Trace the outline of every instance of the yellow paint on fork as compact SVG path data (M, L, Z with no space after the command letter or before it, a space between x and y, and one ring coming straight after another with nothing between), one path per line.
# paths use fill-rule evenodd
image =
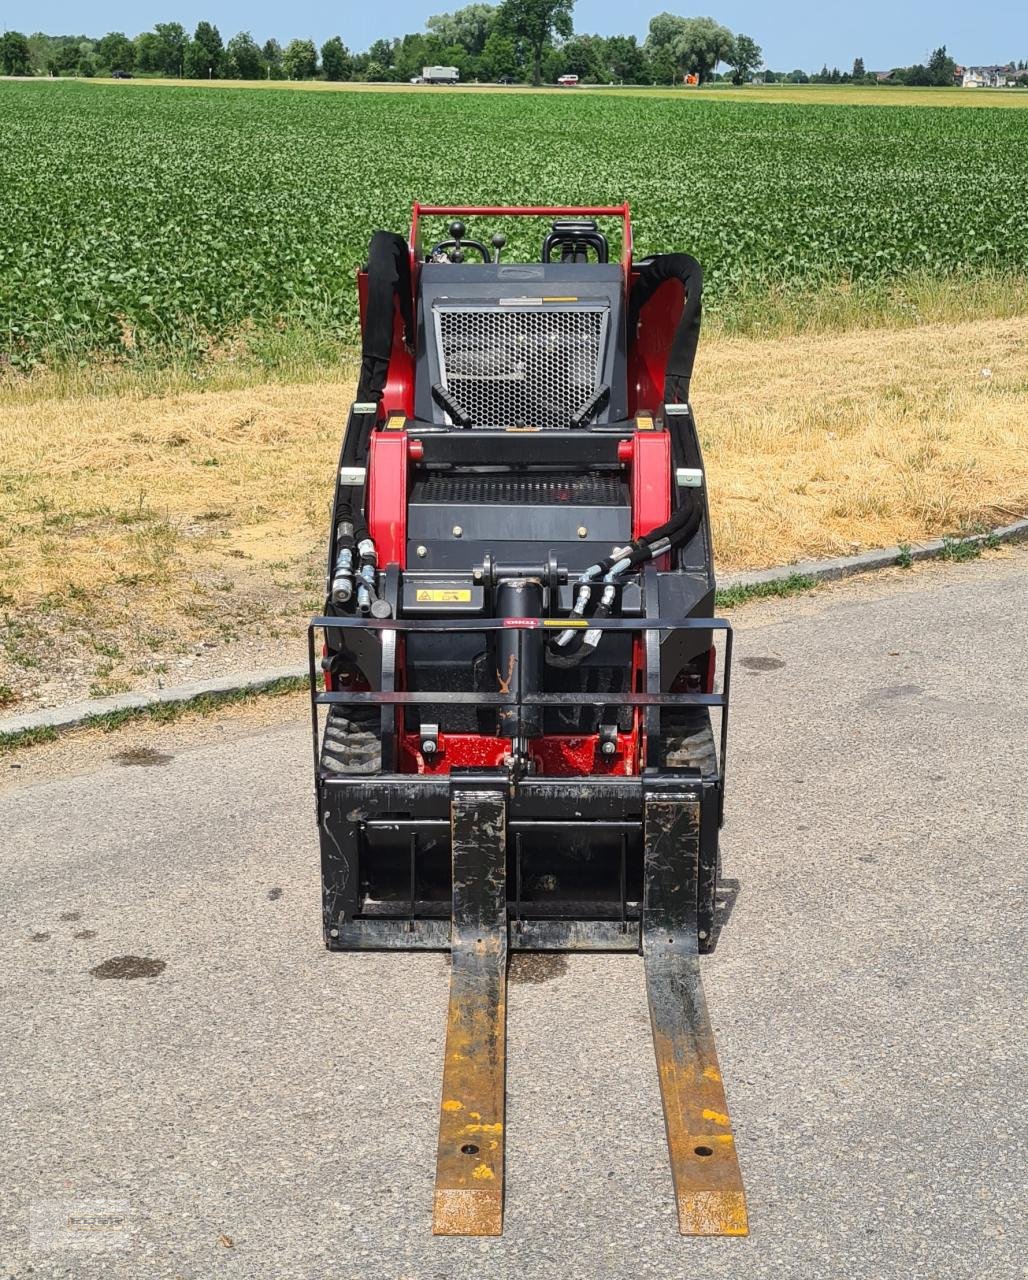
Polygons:
M701 1114L703 1118L711 1121L720 1125L726 1125L730 1123L730 1119L728 1115L711 1109L704 1109Z
M442 1102L442 1109L449 1112L458 1111L463 1108L463 1104L461 1101L453 1099L447 1099Z

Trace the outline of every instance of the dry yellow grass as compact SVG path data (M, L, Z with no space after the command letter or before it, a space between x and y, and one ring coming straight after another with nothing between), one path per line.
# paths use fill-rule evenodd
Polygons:
M776 84L693 88L678 86L642 86L582 85L571 91L553 84L504 86L466 82L441 89L437 86L413 85L403 82L371 82L195 80L140 77L108 86L119 92L156 86L213 89L253 89L286 92L454 93L557 94L565 98L569 93L626 96L675 96L686 102L696 99L757 101L868 106L991 107L1011 108L1028 107L1028 92L1018 89L977 90L869 85Z
M58 648L84 653L79 680L107 693L157 669L197 640L241 639L256 629L295 637L304 610L318 607L333 468L352 385L348 380L325 384L265 384L237 390L82 398L41 398L34 391L0 395L0 609L0 686L23 687ZM1028 515L1028 319L1016 318L759 341L719 338L702 344L693 393L706 455L718 561L722 568L750 567L924 538Z
M1028 319L1023 318L934 325L903 331L872 331L771 341L724 341L701 347L693 393L709 472L715 545L721 565L752 567L922 539L1028 514Z

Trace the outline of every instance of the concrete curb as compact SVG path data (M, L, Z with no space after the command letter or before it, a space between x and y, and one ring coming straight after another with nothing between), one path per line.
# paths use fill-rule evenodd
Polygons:
M282 680L307 677L307 667L262 670L247 676L234 674L158 690L143 690L28 712L21 715L0 720L0 734L16 733L37 729L66 729L81 725L92 719L120 712L145 709L162 704L191 702L202 698L224 696L239 692L260 691Z
M903 548L895 546L835 559L804 561L771 569L732 574L717 578L719 589L764 585L798 576L808 577L817 581L827 581L896 566L905 551L912 561L928 560L942 557L955 543L979 545L994 541L1005 542L1028 540L1028 517L987 532L960 538L937 539Z
M119 712L145 709L164 703L181 703L244 692L258 692L281 680L303 678L308 674L306 666L259 671L248 676L236 674L154 691L138 691L30 712L0 720L0 734L19 733L37 729L67 729L82 725L93 718ZM843 558L800 562L765 570L728 575L719 579L719 588L758 586L801 576L818 581L828 581L895 566L903 552L895 546ZM990 541L1008 542L1028 540L1028 519L1023 519L983 534L973 535L955 541L977 545ZM909 547L907 554L915 561L939 558L953 545L954 539L937 539Z

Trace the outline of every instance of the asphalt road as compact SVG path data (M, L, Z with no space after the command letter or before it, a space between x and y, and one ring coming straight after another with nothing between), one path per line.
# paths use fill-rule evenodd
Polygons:
M742 887L716 953L703 965L750 1208L749 1239L682 1239L677 1233L639 958L579 955L516 961L510 986L506 1232L501 1240L432 1239L429 1226L447 986L446 958L437 954L329 955L321 949L308 728L300 719L223 743L178 746L174 730L156 730L165 763L126 768L104 758L83 774L33 779L0 792L5 971L0 1012L0 1274L6 1276L221 1277L618 1280L629 1277L1004 1278L1024 1275L1025 993L1024 862L1028 838L1026 734L1028 553L947 567L741 611L724 864ZM47 1227L60 1202L101 1213L68 1248ZM125 954L164 963L155 977L100 980L90 970Z

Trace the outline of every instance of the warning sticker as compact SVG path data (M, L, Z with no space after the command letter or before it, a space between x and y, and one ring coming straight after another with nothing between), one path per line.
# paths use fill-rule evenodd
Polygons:
M472 593L470 589L464 588L418 588L416 592L416 603L470 603L472 599Z

